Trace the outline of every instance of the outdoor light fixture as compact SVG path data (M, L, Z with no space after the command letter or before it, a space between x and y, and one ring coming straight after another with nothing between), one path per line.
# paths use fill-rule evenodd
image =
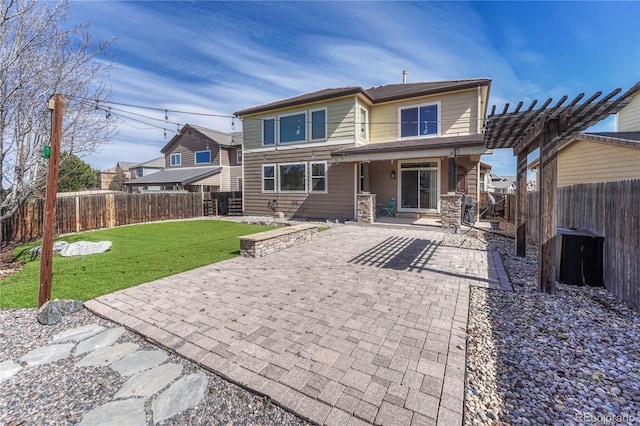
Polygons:
M394 180L396 179L396 174L395 170L392 170L391 175L391 179Z

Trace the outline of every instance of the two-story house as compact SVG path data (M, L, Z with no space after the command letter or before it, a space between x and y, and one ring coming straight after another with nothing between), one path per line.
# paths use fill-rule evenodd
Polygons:
M161 150L164 156L164 170L126 182L127 187L132 191L177 190L195 192L242 191L242 132L226 133L190 124L186 124Z
M414 83L391 84L365 89L361 87L330 88L238 111L234 114L243 120L244 144L244 197L245 214L265 214L277 211L291 217L354 219L358 217L357 199L359 194L375 193L377 205L386 206L393 200L396 204L392 211L396 216L415 217L441 214L445 200L464 194L477 201L479 197L480 156L491 152L483 147L482 133L491 81L485 78L475 79Z

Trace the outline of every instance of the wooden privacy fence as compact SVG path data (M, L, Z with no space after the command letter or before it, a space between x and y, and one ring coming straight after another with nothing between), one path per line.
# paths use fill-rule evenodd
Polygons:
M604 281L606 288L621 299L631 303L638 311L640 309L640 179L622 181L589 183L557 188L556 219L557 227L572 228L589 231L604 236ZM539 212L536 207L538 192L529 192L528 197L527 237L537 243L539 220Z
M203 193L168 192L166 193L142 193L138 194L118 193L69 197L58 197L56 205L56 235L71 233L138 223L199 217L203 216ZM18 243L41 239L45 208L44 199L37 199L24 204L11 219L2 222L2 242L13 241Z

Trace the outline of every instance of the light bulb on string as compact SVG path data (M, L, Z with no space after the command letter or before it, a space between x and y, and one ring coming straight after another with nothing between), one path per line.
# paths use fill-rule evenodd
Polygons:
M111 109L110 106L106 112L106 119L110 119L111 117Z
M300 128L300 122L299 120L297 126L296 131L296 135L299 135L301 131Z
M231 129L234 130L235 130L235 123L234 118L232 118Z
M166 128L163 129L164 133L164 139L168 138L167 137L167 135Z
M165 117L164 117L166 122L168 122L168 110L165 110Z
M95 110L99 110L99 102L97 98L96 97L95 104Z

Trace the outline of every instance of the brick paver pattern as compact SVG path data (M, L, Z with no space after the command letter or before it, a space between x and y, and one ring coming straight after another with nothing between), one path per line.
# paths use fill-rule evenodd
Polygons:
M148 283L87 302L87 307L97 313L124 325L194 361L232 381L271 398L276 403L319 425L377 424L390 425L458 425L462 423L465 363L465 342L470 286L506 287L508 283L498 256L489 252L441 246L442 234L434 231L370 227L342 226L320 233L316 240L260 258L236 258Z

